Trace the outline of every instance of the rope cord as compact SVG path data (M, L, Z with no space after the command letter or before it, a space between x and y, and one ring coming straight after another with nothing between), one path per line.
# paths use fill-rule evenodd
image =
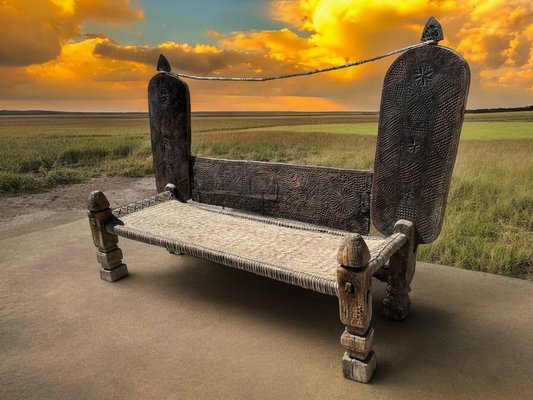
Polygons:
M317 69L305 72L267 77L232 77L210 76L200 76L181 73L176 73L163 71L159 71L164 74L176 77L181 77L196 80L225 81L247 81L260 82L290 78L301 76L305 76L342 69L352 67L379 60L402 52L437 43L435 40L430 40L417 44L408 46L380 55L374 57L340 65L326 68Z

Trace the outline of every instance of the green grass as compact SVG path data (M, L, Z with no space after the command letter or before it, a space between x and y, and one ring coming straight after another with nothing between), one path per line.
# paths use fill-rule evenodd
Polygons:
M504 139L533 139L533 129L531 129L531 122L523 121L510 121L506 122L500 121L474 121L465 123L461 135L461 140L482 140L486 141ZM378 128L378 122L364 122L360 123L311 124L293 125L283 125L258 128L246 128L241 130L241 132L275 132L282 131L301 132L331 134L362 135L376 135Z
M92 177L118 175L140 177L152 172L151 151L147 137L146 116L106 115L55 115L51 116L0 116L0 138L2 145L0 149L0 195L12 195L42 190L59 185L80 182Z
M533 162L533 112L467 114L450 192L446 216L441 236L432 244L419 247L419 259L477 270L533 279ZM43 190L59 185L83 181L91 177L106 176L143 176L152 172L152 164L147 115L127 115L114 115L0 116L0 195L13 195ZM207 156L369 169L373 164L377 126L377 115L297 115L273 115L237 116L233 115L197 116L193 118L193 154Z
M531 159L533 152L533 140L501 140L499 141L464 141L460 146L448 201L448 207L441 235L435 242L430 245L420 247L419 259L505 275L533 279L533 251L531 247L533 240L533 167Z

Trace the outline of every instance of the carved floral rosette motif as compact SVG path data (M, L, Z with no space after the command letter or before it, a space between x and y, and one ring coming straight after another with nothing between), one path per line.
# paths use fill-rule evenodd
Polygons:
M196 157L194 161L192 199L199 202L223 206L270 216L291 219L364 234L369 231L369 210L371 179L372 175L370 171L365 171L320 167L249 161L226 160Z
M463 119L470 78L468 65L461 56L447 48L434 45L411 50L405 53L392 64L385 78L382 97L372 193L372 222L382 234L391 234L398 219L409 219L415 223L418 243L428 243L434 240L440 232Z

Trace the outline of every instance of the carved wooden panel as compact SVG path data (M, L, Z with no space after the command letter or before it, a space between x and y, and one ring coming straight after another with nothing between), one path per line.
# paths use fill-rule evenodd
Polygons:
M234 208L269 216L291 219L364 234L369 231L369 214L370 192L372 175L371 171L366 171L250 161L226 160L196 157L193 166L193 180L192 199L198 202Z
M152 151L153 155L156 183L158 192L163 191L167 182L176 185L179 199L184 201L190 198L190 169L191 147L190 94L187 85L180 79L161 73L154 76L149 83L148 92Z
M409 219L415 223L418 243L429 243L436 239L440 232L463 119L470 78L469 66L462 57L448 48L432 45L408 51L398 58L389 69L384 80L374 172L371 217L376 228L384 234L392 234L396 220Z

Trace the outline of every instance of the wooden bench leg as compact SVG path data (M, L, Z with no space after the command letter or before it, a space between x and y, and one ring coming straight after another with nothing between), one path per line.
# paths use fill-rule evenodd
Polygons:
M364 241L359 235L354 235L345 239L338 253L338 261L340 265L337 271L338 292L340 313L340 319L346 326L340 341L345 350L342 360L342 368L344 377L358 382L366 383L371 379L376 367L376 357L372 349L374 330L370 325L372 314L372 296L371 291L372 275L367 268L357 266L366 266L371 256Z
M101 279L110 282L114 282L128 275L127 265L122 262L122 252L118 245L118 236L110 233L105 230L105 225L113 220L114 217L109 206L109 201L101 191L96 191L91 193L88 202L88 215L94 244L97 248L97 261L101 264L100 273Z
M415 231L411 222L403 220L399 220L395 227L395 232L400 232L406 234L409 238L402 248L391 257L388 270L389 270L387 293L386 297L383 302L382 316L388 319L397 320L403 320L409 315L411 301L409 297L410 285L414 275L416 262L416 250Z
M355 381L366 383L370 380L376 367L376 357L372 349L374 330L370 325L372 314L372 296L370 290L372 276L366 271L354 271L341 266L338 271L340 316L341 320L346 326L340 341L345 350L342 360L342 368L344 377Z

